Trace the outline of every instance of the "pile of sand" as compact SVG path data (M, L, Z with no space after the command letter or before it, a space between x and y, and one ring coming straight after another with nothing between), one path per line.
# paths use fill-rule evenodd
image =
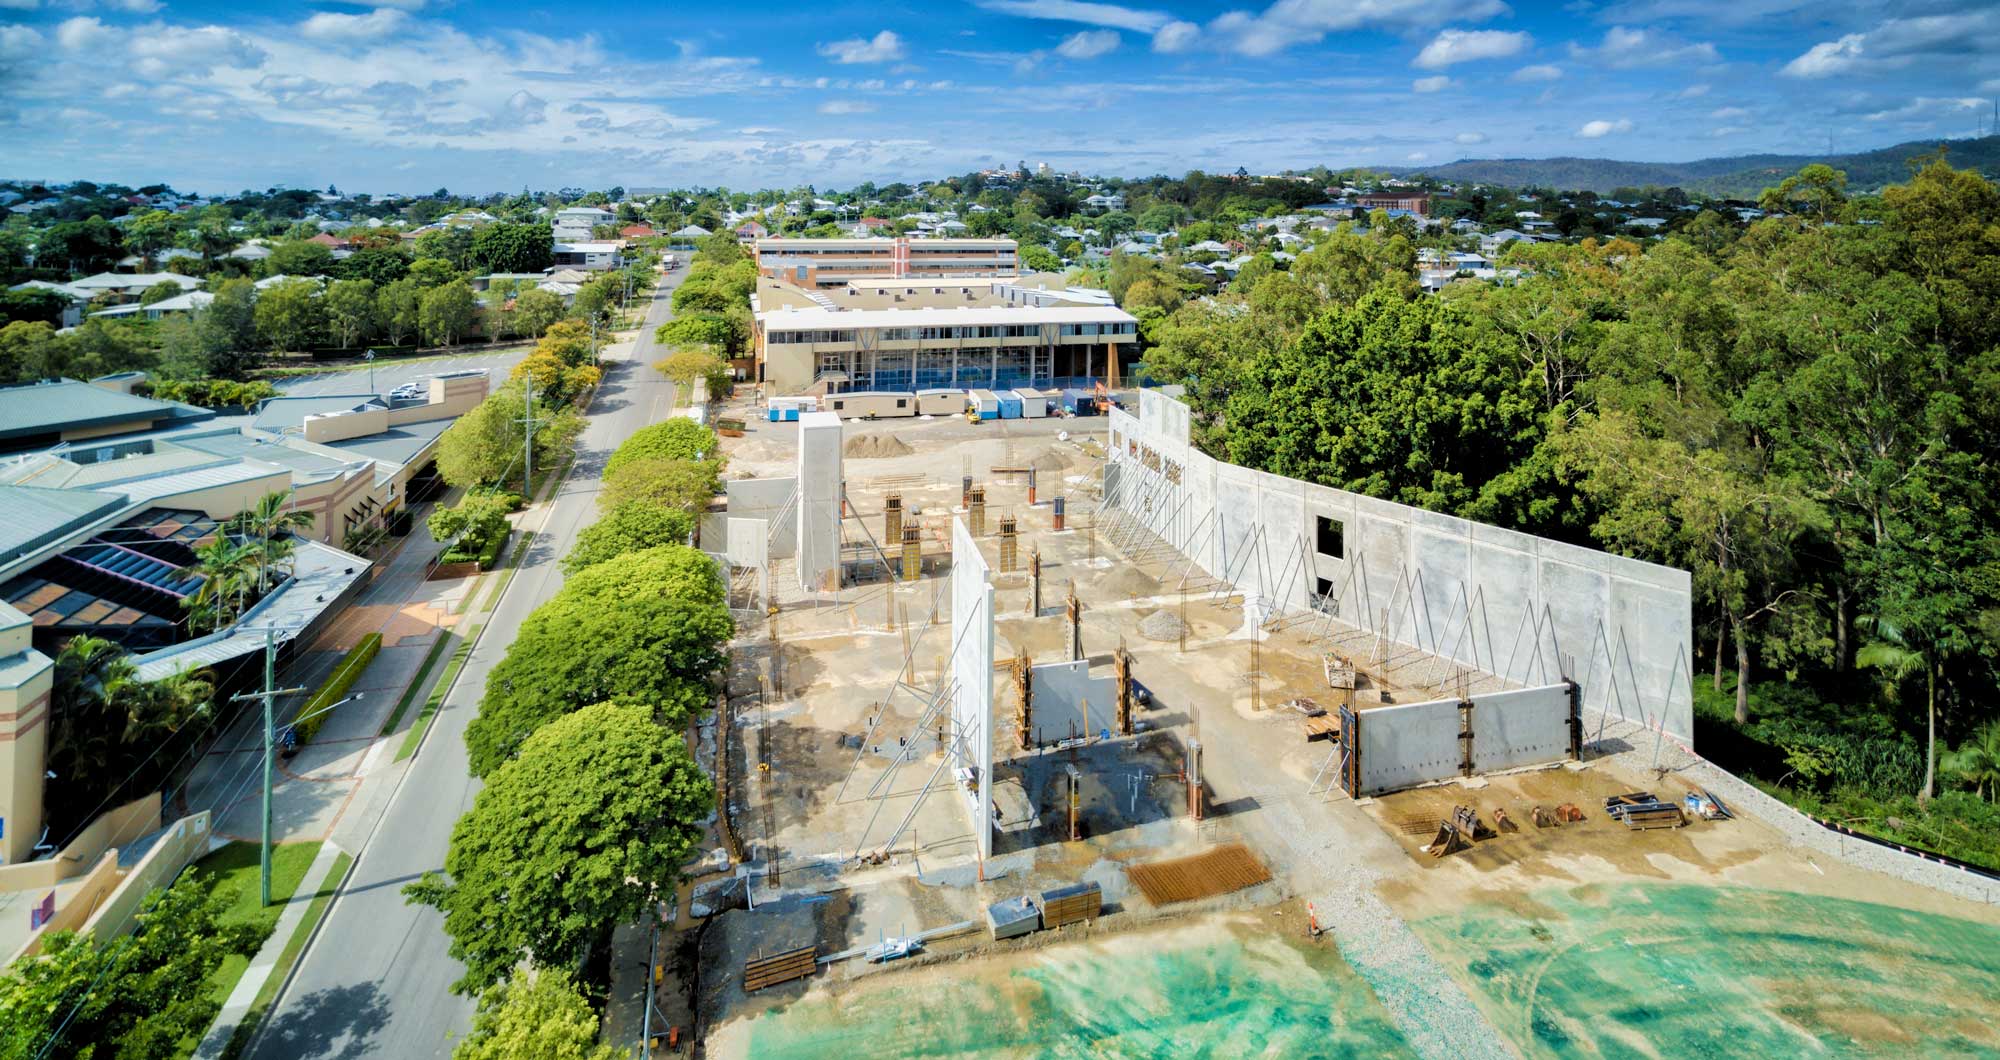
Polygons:
M843 450L845 456L851 458L884 458L904 456L914 452L913 448L896 436L887 434L861 434L848 439Z
M1100 584L1101 590L1127 598L1148 597L1159 594L1160 586L1157 580L1128 564L1115 573L1107 576Z
M1054 447L1046 447L1028 461L1028 465L1040 471L1060 471L1073 467L1073 461L1066 455Z
M1138 628L1141 635L1151 640L1165 642L1178 641L1187 628L1174 611L1163 609L1154 612L1140 623Z

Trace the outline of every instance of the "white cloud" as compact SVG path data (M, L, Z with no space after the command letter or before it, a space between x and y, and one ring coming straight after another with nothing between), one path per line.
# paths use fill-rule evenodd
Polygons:
M1690 43L1656 30L1614 26L1608 29L1601 43L1593 48L1571 43L1568 50L1573 58L1615 68L1626 68L1674 64L1711 63L1720 61L1720 54L1711 42Z
M102 0L105 7L111 10L132 14L149 14L159 11L163 5L159 0Z
M256 67L266 59L267 52L236 31L219 26L190 27L166 25L154 25L130 33L124 45L125 53L132 57L132 68L146 77L161 78L177 74L208 74L217 68L247 69Z
M1508 57L1520 53L1532 43L1530 35L1524 32L1445 29L1422 49L1411 64L1422 69L1441 69L1458 63Z
M1807 79L1854 74L1877 73L1923 63L1963 65L1993 54L2000 46L2000 9L1988 7L1960 13L1891 19L1866 32L1846 34L1834 40L1818 43L1789 62L1780 72L1785 76Z
M105 45L115 37L116 33L96 17L73 17L59 24L56 29L55 40L65 50L79 52Z
M1733 106L1725 106L1712 111L1709 116L1713 119L1727 121L1750 117L1751 112L1745 108Z
M1725 138L1743 134L1751 131L1749 127L1745 126L1730 125L1713 128L1708 135L1713 138Z
M998 13L1037 19L1074 22L1097 26L1143 33L1155 33L1175 22L1172 16L1164 12L1138 9L1115 4L1077 0L976 0L979 7Z
M1213 20L1209 30L1235 52L1252 56L1270 55L1297 45L1318 43L1329 33L1368 28L1403 30L1436 26L1455 21L1476 22L1511 12L1504 0L1277 0L1258 15L1234 10Z
M0 0L0 10L35 10L39 5L39 0Z
M1440 75L1415 80L1411 83L1413 91L1419 93L1433 93L1442 91L1454 85L1454 80L1447 76Z
M1475 145L1487 142L1488 138L1485 134L1477 132L1466 132L1458 134L1454 137L1454 142L1461 145Z
M1915 125L1928 125L1940 120L1980 111L1991 105L1989 101L1970 97L1917 97L1898 107L1882 110L1864 115L1864 120L1872 122L1892 122Z
M0 25L0 60L16 60L32 57L43 45L43 39L40 33L30 27L18 25Z
M326 12L314 14L300 25L299 33L308 39L344 43L376 40L399 32L409 16L401 10L382 8L360 15L354 15Z
M1619 119L1614 121L1606 120L1597 120L1589 121L1579 128L1576 134L1579 138L1594 139L1617 133L1625 133L1631 131L1633 124L1629 119Z
M1418 162L1425 161L1428 157L1428 153L1421 151L1415 151L1409 153L1406 157L1406 161Z
M1186 51L1196 43L1200 33L1199 27L1194 23L1183 21L1172 21L1163 26L1154 34L1152 47L1155 52L1172 54Z
M1089 30L1076 33L1064 39L1055 49L1057 55L1074 60L1084 60L1101 56L1117 49L1122 41L1117 31L1111 30Z
M1549 64L1537 64L1520 68L1508 77L1510 81L1522 83L1554 81L1564 76L1561 67Z
M871 113L876 109L874 105L863 101L843 100L831 100L819 105L817 109L820 114L829 115L853 115Z
M1677 92L1673 98L1685 100L1699 98L1707 95L1711 90L1711 86L1706 83L1696 83L1688 86Z
M889 62L903 59L906 54L905 44L895 32L885 29L871 39L857 38L820 44L817 49L820 55L841 64L856 64Z

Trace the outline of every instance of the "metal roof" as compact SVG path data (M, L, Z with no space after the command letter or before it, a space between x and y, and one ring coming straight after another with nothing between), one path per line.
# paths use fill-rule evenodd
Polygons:
M287 428L299 428L307 416L351 411L370 406L387 408L379 395L360 393L356 394L269 398L260 406L251 425L260 430L280 432Z
M401 466L406 465L434 441L455 421L447 418L401 425L373 435L325 443L320 445L374 461Z
M0 389L0 439L37 436L66 430L137 421L159 423L164 421L187 422L214 418L214 411L128 394L76 380L65 379Z
M121 496L108 492L9 485L0 485L0 511L6 514L0 521L0 563L8 562L66 535L86 527L126 503Z
M241 619L227 630L135 658L138 679L151 681L263 650L265 641L264 628L277 628L280 641L289 641L330 607L336 606L353 583L366 576L372 562L310 539L300 539L292 561L292 577L244 614Z

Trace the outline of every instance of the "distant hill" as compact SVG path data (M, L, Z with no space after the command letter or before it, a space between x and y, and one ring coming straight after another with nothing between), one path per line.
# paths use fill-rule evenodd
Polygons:
M1871 151L1828 156L1766 154L1704 159L1682 163L1653 163L1570 157L1542 159L1495 159L1463 160L1405 171L1451 181L1491 183L1516 187L1534 185L1607 194L1617 187L1673 186L1718 197L1750 198L1809 163L1824 162L1846 172L1853 190L1870 190L1908 178L1907 160L1947 145L1953 166L1978 169L1990 178L2000 177L2000 134L1978 138L1913 141Z

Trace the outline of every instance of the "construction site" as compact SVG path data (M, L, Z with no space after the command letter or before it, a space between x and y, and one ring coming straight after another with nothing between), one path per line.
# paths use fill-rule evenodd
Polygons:
M1148 390L1104 417L972 421L952 415L878 425L814 411L725 438L726 494L702 521L701 542L726 568L739 631L722 706L700 733L721 801L713 847L662 919L677 929L654 975L661 1022L711 1056L974 1055L1640 1055L1716 1048L1742 1034L1777 1052L2000 1051L2000 893L1913 885L1822 848L1692 751L1689 582L1686 573L1226 465L1189 446L1185 405ZM1920 986L1928 961L1952 962L1949 989Z

